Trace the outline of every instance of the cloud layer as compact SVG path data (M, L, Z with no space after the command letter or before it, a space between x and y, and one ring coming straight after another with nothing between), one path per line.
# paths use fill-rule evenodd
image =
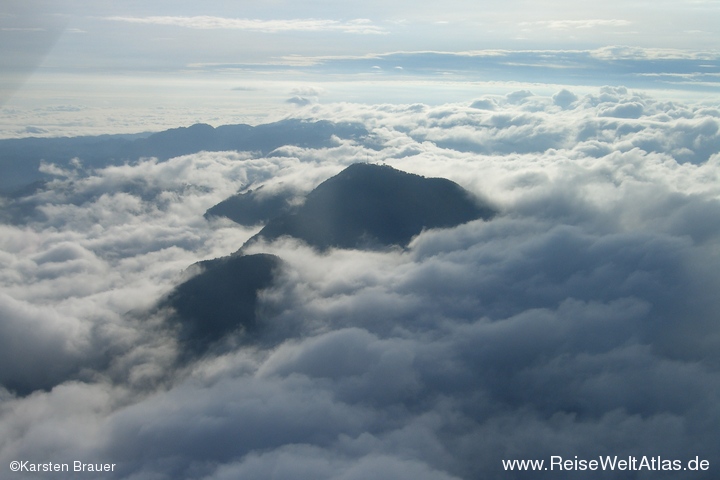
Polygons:
M304 19L270 20L232 18L209 16L195 16L191 17L169 16L129 17L125 16L111 16L105 20L133 23L180 27L196 29L236 29L269 33L288 32L336 32L358 34L380 34L387 33L382 28L375 25L368 19L357 19L344 22L328 19Z
M501 460L643 455L683 460L708 459L712 470L693 473L693 478L713 478L718 459L720 338L718 311L720 224L720 112L716 106L666 102L622 88L602 88L586 96L565 90L548 97L522 91L502 96L487 95L463 105L309 105L296 112L302 118L363 122L370 133L365 139L339 141L326 148L281 147L263 158L236 152L200 153L159 162L148 158L126 166L66 172L31 199L40 213L21 225L2 225L0 289L2 382L8 389L0 394L0 469L13 460L68 462L78 459L118 464L110 479L340 478L527 479L527 474L503 471ZM406 249L317 251L290 237L252 245L250 253L273 253L286 263L277 283L261 294L257 318L265 327L257 342L179 365L175 337L160 315L148 319L138 315L181 280L183 270L195 261L232 253L255 232L224 221L203 219L203 211L244 187L263 184L266 191L307 192L348 165L362 161L383 162L408 172L449 178L490 202L501 212L496 218L420 233ZM588 478L656 479L657 471L597 472ZM577 478L578 472L542 472L532 478Z

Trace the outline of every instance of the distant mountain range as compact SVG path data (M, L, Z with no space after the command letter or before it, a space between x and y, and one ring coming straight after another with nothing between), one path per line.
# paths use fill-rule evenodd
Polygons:
M294 191L282 190L266 194L262 186L255 189L233 195L207 210L204 217L226 217L241 225L252 226L267 222L276 217L291 210L291 200L297 196Z
M218 212L229 217L254 222L261 217L278 214L267 222L264 228L233 255L199 264L202 272L179 286L160 304L164 308L170 308L174 313L174 320L180 325L182 338L192 352L201 352L234 331L253 333L262 327L257 321L255 309L258 291L271 286L276 273L283 263L280 258L270 255L245 255L246 248L262 239L272 240L287 236L299 239L320 250L331 248L380 249L394 246L406 247L412 238L426 229L451 227L477 219L491 219L496 211L481 202L456 183L443 178L428 178L400 171L388 166L355 163L321 184L306 196L305 201L299 207L290 207L280 196L273 201L268 200L262 215L254 216L249 213L257 199L249 192L237 197L236 212L231 201L222 202L223 208L213 207L209 212Z
M0 193L10 194L33 183L51 178L38 170L41 162L53 163L61 167L68 167L73 158L79 158L86 167L98 168L136 160L141 157L156 157L161 160L202 151L252 151L264 155L284 145L293 145L312 148L321 148L333 145L333 137L359 139L368 134L363 125L356 123L336 123L325 121L309 122L296 119L289 119L273 123L255 126L242 124L214 127L202 124L168 130L154 134L110 135L64 138L30 138L0 140Z

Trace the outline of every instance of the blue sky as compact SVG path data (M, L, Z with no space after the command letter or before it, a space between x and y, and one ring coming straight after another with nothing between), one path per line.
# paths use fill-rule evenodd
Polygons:
M0 101L4 107L2 136L14 136L9 126L13 121L52 128L52 123L75 123L83 133L93 125L115 131L133 130L132 116L151 108L162 109L166 124L145 113L136 127L160 127L197 120L212 123L247 121L253 123L292 111L298 103L351 101L356 102L440 103L469 100L481 93L526 88L550 93L559 86L595 87L607 84L670 91L670 96L699 92L698 98L717 92L720 78L720 34L720 4L715 1L668 2L612 1L605 2L535 1L356 2L222 1L197 2L181 1L35 1L7 3L0 7ZM88 113L58 118L57 110ZM115 123L100 120L112 115ZM311 90L315 95L298 95Z

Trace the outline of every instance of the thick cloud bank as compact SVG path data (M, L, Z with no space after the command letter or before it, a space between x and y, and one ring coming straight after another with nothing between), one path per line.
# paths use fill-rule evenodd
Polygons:
M0 384L0 466L3 478L75 478L73 473L10 473L10 461L113 463L117 467L97 478L210 480L278 478L309 479L716 478L720 467L720 297L720 109L664 102L620 88L605 88L585 97L566 90L545 98L526 92L477 98L471 105L312 105L299 112L304 118L364 122L369 136L318 148L285 146L265 156L232 152L203 153L92 170L80 161L30 197L5 201L7 208L25 208L27 221L0 226ZM290 237L254 242L247 252L278 255L284 264L273 285L260 293L256 316L266 327L255 343L240 342L188 362L178 362L183 345L160 311L149 317L141 315L193 271L184 270L195 262L232 253L260 229L202 215L209 208L248 186L263 194L307 192L348 165L362 161L383 162L403 171L453 180L497 208L499 215L452 228L425 230L406 247L381 250L315 249ZM612 456L679 460L708 459L710 470L666 473L648 470L504 472L502 460L539 459L548 465L553 454L569 460Z

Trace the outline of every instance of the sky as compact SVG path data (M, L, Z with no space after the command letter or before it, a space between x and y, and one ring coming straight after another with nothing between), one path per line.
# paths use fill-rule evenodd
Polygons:
M163 1L142 2L34 1L5 2L0 13L0 56L3 66L0 81L0 135L6 138L26 135L28 126L35 134L53 136L87 133L133 133L201 122L213 124L258 123L279 118L310 102L408 103L421 102L435 104L465 100L482 93L508 93L523 85L550 95L558 84L597 88L607 84L653 89L663 96L702 98L718 93L718 25L720 6L714 1L668 2L611 1L605 2L534 1L362 2L313 1L309 2Z
M194 124L264 123L284 118L358 123L368 134L314 147L288 144L265 153L244 151L198 152L164 160L141 158L99 167L78 156L61 165L39 162L48 182L0 199L0 208L28 216L3 215L0 225L0 477L37 480L76 478L73 473L11 472L12 463L115 463L115 470L96 477L116 480L351 479L715 479L720 467L720 195L719 4L715 2L345 2L24 1L0 6L0 137L99 135L155 131ZM315 250L293 237L255 242L245 253L274 253L284 262L272 286L259 294L257 320L264 328L251 344L240 331L228 336L226 347L188 358L167 313L154 307L195 271L194 263L232 254L263 227L203 216L207 209L238 192L283 193L295 199L357 161L384 164L418 175L451 179L498 212L494 218L419 233L406 248ZM610 456L710 462L708 470L661 473L653 470L508 472L502 460L549 459L589 460Z

